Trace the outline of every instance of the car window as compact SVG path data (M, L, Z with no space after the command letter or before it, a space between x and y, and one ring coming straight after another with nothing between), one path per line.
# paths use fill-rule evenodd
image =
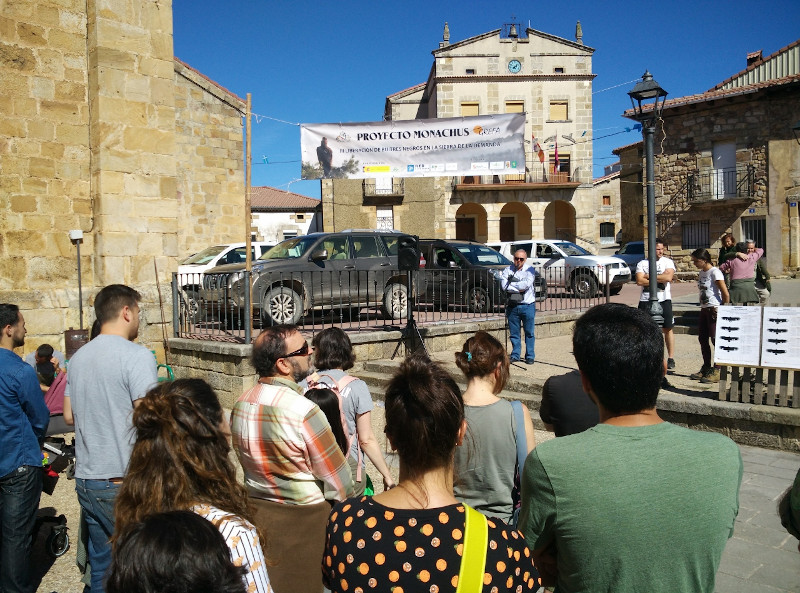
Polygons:
M627 245L626 244L625 249L624 253L631 254L635 254L639 255L644 253L644 243L631 243Z
M513 256L513 254L520 249L523 249L527 254L530 258L532 251L532 242L522 242L520 243L512 243L510 252Z
M227 248L226 244L210 247L187 258L181 262L181 265L186 265L190 264L197 265L202 265L210 263L214 258Z
M592 254L575 244L570 242L560 242L554 243L568 256L575 256L590 255Z
M400 237L393 235L382 235L381 238L386 248L387 253L391 256L397 256L398 252L398 245Z
M322 242L322 248L326 249L328 253L328 259L333 260L348 259L349 255L347 241L347 237L334 235L327 238Z
M555 253L552 246L547 244L537 244L536 249L536 256L543 258L552 258Z
M461 254L474 265L510 265L510 262L507 258L490 247L482 245L457 245L456 247Z
M383 257L378 244L378 237L376 236L359 235L353 237L353 253L355 258L372 258Z
M444 268L451 268L451 262L455 262L456 266L463 267L464 263L464 257L458 252L446 247L438 247L434 249L434 260L437 266Z
M280 243L268 251L260 258L261 260L274 259L292 259L301 257L304 254L319 240L319 235L315 236L305 236L288 239Z

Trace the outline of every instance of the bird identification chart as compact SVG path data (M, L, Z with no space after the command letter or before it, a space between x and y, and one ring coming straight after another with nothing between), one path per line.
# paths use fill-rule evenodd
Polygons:
M778 307L763 307L761 366L768 367L775 367L789 369L800 369L800 308Z
M720 306L718 310L718 314L716 326L716 337L714 363L719 364L737 366L759 366L759 357L761 353L759 347L761 340L761 307L731 306Z

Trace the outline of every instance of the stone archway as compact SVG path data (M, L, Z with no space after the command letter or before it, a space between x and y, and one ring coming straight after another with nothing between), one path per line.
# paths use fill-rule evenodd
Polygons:
M512 202L504 205L500 212L499 227L499 236L501 241L513 241L519 239L528 239L532 238L532 234L531 212L526 204L519 202Z
M561 200L557 200L550 203L546 208L544 214L544 238L549 239L563 239L573 241L576 236L576 213L574 208L571 203Z
M472 203L465 203L460 206L456 212L455 225L456 234L455 239L462 240L471 240L485 243L488 239L488 233L487 214L485 209L480 204Z

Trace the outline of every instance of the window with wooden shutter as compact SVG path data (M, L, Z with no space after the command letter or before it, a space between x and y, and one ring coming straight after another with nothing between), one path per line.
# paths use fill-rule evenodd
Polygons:
M552 121L568 121L568 101L550 101L550 114L549 119Z

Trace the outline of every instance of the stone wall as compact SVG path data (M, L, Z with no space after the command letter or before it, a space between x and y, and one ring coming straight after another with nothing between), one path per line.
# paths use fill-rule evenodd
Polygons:
M54 3L21 0L3 3L0 20L0 160L0 301L18 303L23 310L29 333L39 335L31 341L31 349L44 342L58 342L64 329L78 326L76 252L68 237L69 229L90 229L92 219L89 174L91 160L88 127L89 120L85 2L76 0ZM83 283L92 284L93 272L89 258L84 258ZM88 236L82 254L92 253L93 240Z
M782 237L789 236L792 215L785 200L786 184L770 184L772 171L790 171L793 167L789 151L770 150L771 143L791 143L791 124L800 117L800 85L791 85L786 88L779 88L719 101L710 101L666 110L663 119L664 138L660 128L656 133L655 169L656 183L656 212L675 197L682 212L665 236L679 269L690 269L689 249L681 249L681 222L708 221L712 252L719 248L721 235L729 231L740 237L742 216L765 216L770 230L767 235L768 262L773 273L780 273L791 264L791 252L782 241ZM729 198L690 205L686 200L686 182L688 174L711 169L714 143L735 142L737 166L753 166L755 176L753 199Z
M180 230L178 241L178 256L182 258L212 245L245 241L251 224L246 219L244 210L243 135L242 116L246 109L245 102L223 89L180 61L174 60L175 123L178 168L176 193Z
M85 327L91 326L93 298L101 286L123 282L142 292L146 318L139 340L162 355L163 332L171 320L170 278L180 256L221 240L241 239L245 234L241 118L243 101L191 69L175 62L172 51L172 2L45 0L4 1L0 22L0 258L0 302L15 302L22 308L29 334L22 355L45 341L64 351L63 330L78 327L81 309ZM68 238L69 230L82 230L81 260L82 304L78 300L77 251Z

